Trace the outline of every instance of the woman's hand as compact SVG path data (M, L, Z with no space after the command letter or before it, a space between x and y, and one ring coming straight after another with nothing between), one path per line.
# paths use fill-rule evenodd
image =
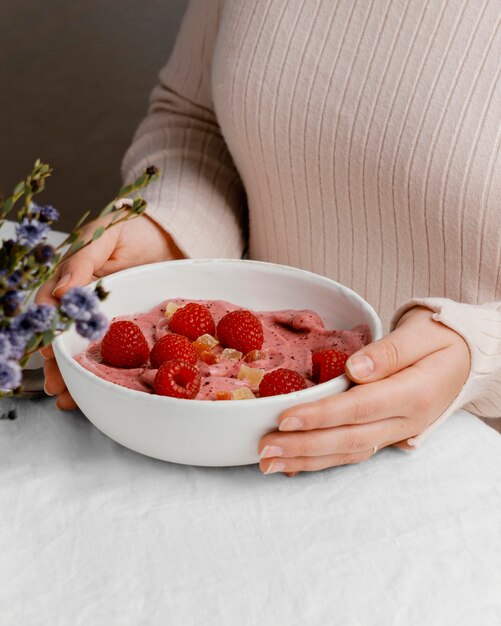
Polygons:
M155 222L144 215L114 225L98 239L62 263L55 276L40 289L35 299L39 303L57 304L62 295L72 287L85 285L97 279L120 270L139 265L166 260L178 259L184 257L173 241ZM76 405L66 388L56 363L51 346L40 351L46 360L44 365L45 389L48 394L58 396L56 405L61 409L75 409ZM83 240L90 239L96 228L109 222L114 217L112 215L94 221L84 229Z
M459 334L433 319L431 311L421 306L408 311L401 319L396 329L384 338L361 349L347 360L347 374L358 385L343 393L312 403L300 405L287 410L279 417L279 429L264 436L259 444L260 468L264 473L283 472L292 475L301 471L313 471L339 465L361 462L371 457L377 449L401 442L400 447L408 446L403 441L422 432L447 408L456 397L467 379L470 368L470 353L467 344Z

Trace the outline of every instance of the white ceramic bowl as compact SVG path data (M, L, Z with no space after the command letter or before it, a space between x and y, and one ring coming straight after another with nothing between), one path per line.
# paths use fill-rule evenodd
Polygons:
M82 411L99 430L121 444L140 453L171 462L207 466L245 465L258 462L257 446L260 439L265 433L275 429L278 415L288 407L322 398L345 390L350 384L345 376L295 393L252 400L217 402L169 398L127 389L101 379L83 368L72 357L85 348L88 343L71 330L55 340L54 349L59 367L70 392ZM328 328L349 329L361 323L369 324L373 340L382 337L381 323L373 308L355 292L329 279L306 271L279 265L254 261L209 259L174 261L136 267L105 278L102 285L112 293L101 306L109 317L146 311L165 299L179 297L187 299L223 299L253 310L311 309L319 313Z

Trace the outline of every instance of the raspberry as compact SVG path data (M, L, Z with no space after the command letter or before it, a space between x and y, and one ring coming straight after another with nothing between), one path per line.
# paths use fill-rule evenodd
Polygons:
M220 341L225 347L237 350L245 354L253 350L260 350L264 341L263 328L259 319L251 312L247 310L236 310L225 315L219 322L217 326L217 335Z
M154 380L154 390L156 394L160 395L186 399L194 399L198 393L201 383L200 373L195 365L179 359L175 359L163 363L158 370Z
M169 327L172 332L184 336L193 341L202 335L206 334L215 335L215 324L211 314L207 307L197 303L188 303L188 304L176 310L170 320Z
M312 356L312 378L315 383L322 383L328 381L345 373L345 366L346 362L349 357L346 353L334 350L335 349L324 349L313 353Z
M262 397L272 396L290 393L295 391L299 391L306 388L306 381L300 374L292 370L284 368L279 368L266 374L259 385L259 395Z
M197 354L194 348L188 339L184 336L173 333L169 333L161 338L154 346L150 354L150 361L153 368L159 368L162 363L175 359L179 359L195 365L197 361Z
M101 343L101 354L103 361L107 364L115 367L128 368L132 368L139 367L145 364L149 356L149 349L147 341L139 327L134 323L130 321L118 321L111 324Z

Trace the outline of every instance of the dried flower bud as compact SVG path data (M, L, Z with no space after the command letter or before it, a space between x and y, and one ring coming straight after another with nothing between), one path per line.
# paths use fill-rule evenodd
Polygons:
M104 301L108 296L109 292L105 290L103 286L100 284L98 284L95 289L95 292L97 296L100 301Z
M157 167L152 165L153 166L149 166L146 170L146 173L147 175L152 177L158 174L158 169Z
M55 251L53 247L47 244L39 244L34 250L34 254L36 261L42 264L46 264L51 260L54 255Z
M16 243L13 239L9 239L4 241L2 246L6 253L10 253L14 247Z

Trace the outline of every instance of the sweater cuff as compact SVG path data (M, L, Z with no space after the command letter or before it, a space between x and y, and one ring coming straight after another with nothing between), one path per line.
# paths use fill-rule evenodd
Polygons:
M412 308L419 306L428 308L433 311L433 319L443 324L461 335L469 347L471 358L470 372L460 392L446 410L426 429L418 435L407 440L408 445L417 446L457 409L464 408L481 417L501 417L501 302L478 305L460 303L444 298L414 298L396 311L391 321L390 330L394 330L402 316Z

